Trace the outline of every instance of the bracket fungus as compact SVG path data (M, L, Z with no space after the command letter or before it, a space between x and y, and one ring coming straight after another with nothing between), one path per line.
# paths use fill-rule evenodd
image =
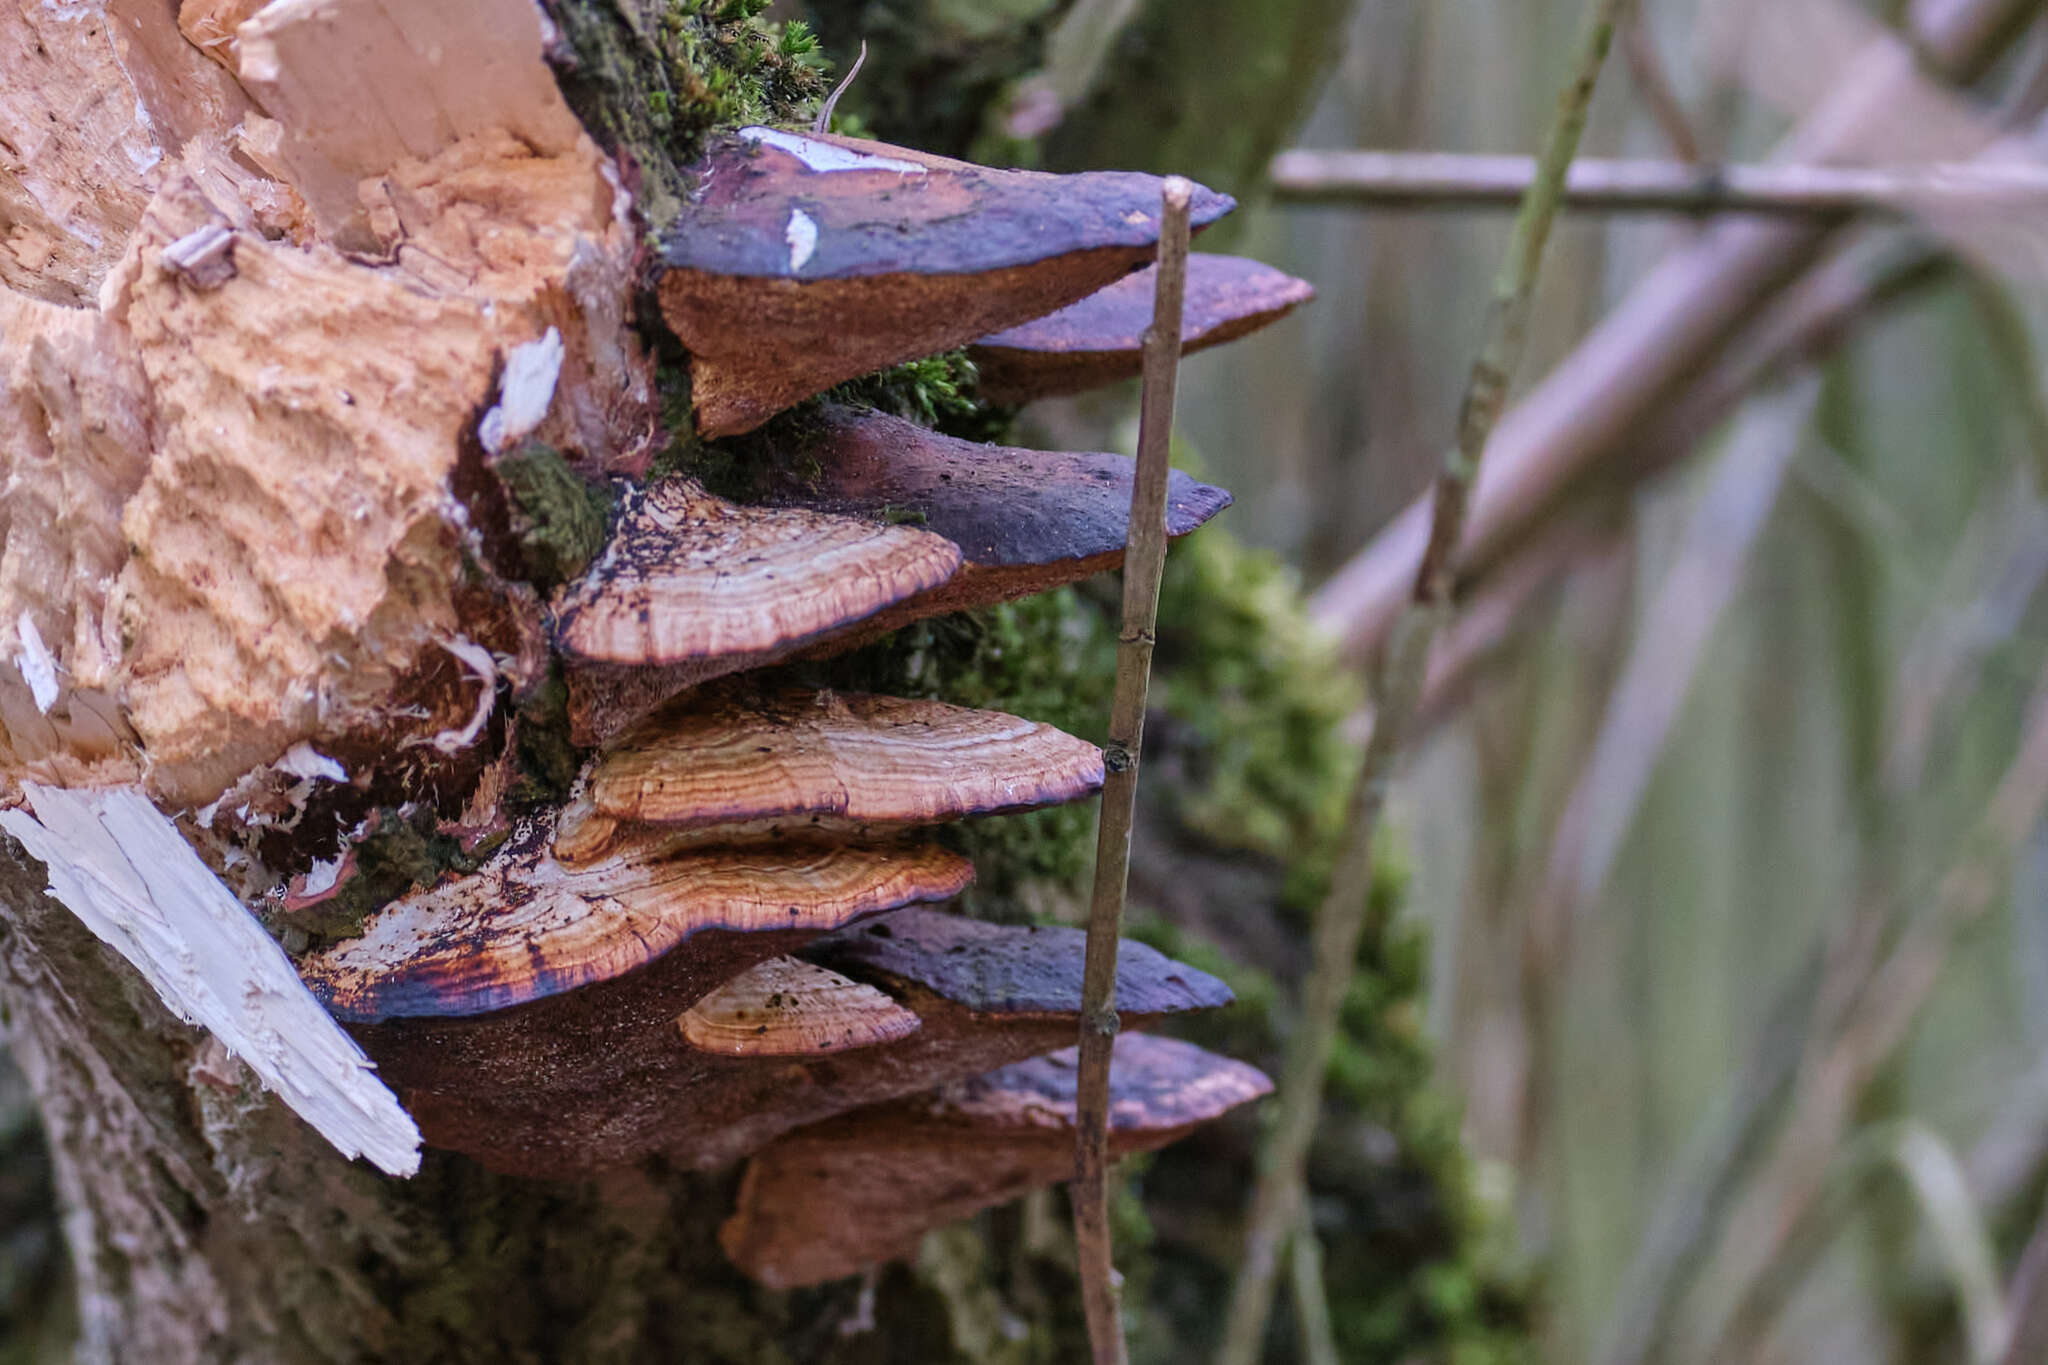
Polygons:
M1076 581L1121 565L1125 550L1134 464L1127 456L985 445L946 436L899 417L827 404L816 413L802 454L804 476L778 478L761 496L779 506L850 516L907 518L958 546L963 561L957 574L826 640L824 648L840 647L928 616L1013 599ZM1174 470L1168 489L1167 530L1170 539L1188 535L1231 504L1231 494Z
M663 241L659 299L664 319L691 353L692 393L699 433L715 437L749 431L776 413L845 379L952 347L1072 303L1147 262L1157 241L1161 181L1141 173L1096 172L1068 175L993 169L861 139L746 127L713 146L692 173L697 188ZM1191 218L1204 227L1235 207L1230 197L1198 188Z
M753 1155L720 1240L730 1258L749 1276L777 1290L814 1285L915 1253L923 1233L1073 1175L1077 1052L1070 1047L908 1098L848 1113L789 1133ZM1270 1092L1271 1082L1254 1068L1169 1038L1127 1034L1116 1039L1110 1076L1109 1150L1118 1157L1166 1146L1203 1124Z
M579 864L602 854L622 827L653 827L703 843L774 837L847 837L1065 802L1094 792L1104 779L1098 748L1042 723L933 701L787 688L765 696L726 687L689 695L658 710L609 747L593 764L581 800L573 803L556 836L556 857Z
M546 980L559 991L481 1016L388 1018L351 1029L415 1116L427 1144L463 1151L495 1170L542 1178L574 1178L656 1154L703 1169L733 1161L792 1128L1048 1051L1072 1037L1078 1025L1083 936L1078 930L1001 927L911 908L836 935L783 927L771 913L761 928L702 930L637 969L610 958L617 975L565 974ZM1221 1007L1232 998L1220 981L1141 945L1127 944L1119 970L1119 1013L1125 1027L1138 1029L1175 1014ZM778 1003L773 1049L732 1047L734 1010L776 977L762 964L796 954L814 987L834 976L847 983L832 990L810 989ZM446 952L464 929L405 913L406 933L367 937L420 943L428 956ZM864 996L855 1041L847 1038L849 990L873 990L891 1010ZM739 883L742 854L682 854L683 862L711 856ZM765 885L780 864L780 852L754 862L752 880ZM593 939L633 941L614 921L593 930ZM508 949L525 939L507 923L497 933ZM332 987L315 974L315 987L335 999Z
M961 563L958 549L944 538L918 529L792 509L743 507L718 499L688 480L674 479L647 488L624 513L604 553L583 579L565 588L554 604L555 635L563 651L579 659L615 665L704 664L704 677L751 666L775 651L854 621L949 579Z
M743 1057L822 1055L895 1041L917 1031L920 1019L881 991L795 957L773 958L732 979L691 1006L678 1020L685 1041L700 1051Z
M1011 404L1076 393L1140 375L1144 336L1152 318L1158 267L1149 265L1058 311L980 338L967 351L978 370L981 396L994 403ZM1313 285L1255 260L1225 255L1194 253L1189 256L1181 337L1183 354L1223 344L1273 323L1315 297Z
M964 858L933 845L893 843L783 845L753 848L675 849L649 838L627 841L592 866L571 869L552 858L546 827L536 825L512 839L477 873L393 902L371 918L363 934L302 961L301 976L341 1019L364 1023L407 1018L461 1018L535 1005L642 970L691 1000L743 969L862 917L923 900L950 900L969 885L973 870Z

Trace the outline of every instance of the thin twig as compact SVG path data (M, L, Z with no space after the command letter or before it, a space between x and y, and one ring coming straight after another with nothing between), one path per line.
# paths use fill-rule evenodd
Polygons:
M1877 167L1781 164L1698 165L1659 159L1585 159L1572 165L1565 191L1565 207L1584 211L1696 214L1765 214L1826 218L1861 213L1909 216L1937 206L1945 210L1996 213L2038 212L2048 201L2048 168L2034 162L1968 161ZM1449 209L1514 206L1535 176L1535 162L1529 157L1432 152L1290 149L1276 155L1269 171L1276 197L1284 201L1378 207Z
M813 134L824 135L830 133L834 113L841 98L859 74L868 54L867 42L863 40L854 63L830 93L813 122L812 128Z
M1324 1282L1322 1247L1308 1211L1305 1207L1293 1237L1289 1277L1293 1293L1300 1332L1302 1365L1341 1365Z
M1108 1222L1107 1145L1110 1061L1117 1030L1116 965L1128 879L1131 834L1158 602L1166 550L1166 512L1170 447L1190 231L1191 182L1176 176L1164 181L1154 316L1145 338L1140 432L1126 551L1121 632L1105 762L1106 767L1084 971L1077 1092L1076 1176L1072 1190L1079 1270L1095 1365L1122 1365L1125 1355Z
M1675 155L1684 162L1697 164L1706 159L1703 146L1661 60L1644 11L1638 6L1624 20L1617 35L1635 88Z
M1566 175L1582 135L1590 99L1626 0L1592 0L1573 72L1563 91L1495 285L1483 347L1474 363L1459 418L1457 445L1447 456L1435 484L1431 534L1377 689L1377 713L1354 792L1327 898L1317 914L1310 974L1304 986L1301 1017L1284 1066L1278 1117L1261 1154L1260 1172L1251 1203L1245 1245L1217 1358L1218 1365L1252 1365L1264 1335L1282 1246L1300 1219L1307 1153L1321 1110L1324 1077L1368 910L1374 840L1388 785L1423 686L1431 642L1451 603L1451 551L1459 544L1470 490L1522 354L1534 285Z

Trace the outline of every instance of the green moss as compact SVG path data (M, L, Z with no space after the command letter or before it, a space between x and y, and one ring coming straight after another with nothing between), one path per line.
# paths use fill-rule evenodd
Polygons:
M1214 847L1255 852L1299 863L1291 904L1313 905L1313 883L1323 874L1316 855L1302 860L1301 851L1328 849L1336 832L1357 754L1341 737L1343 720L1361 704L1360 687L1306 620L1294 575L1271 556L1212 528L1177 544L1161 587L1155 691L1187 778L1164 793L1182 824Z
M354 846L355 868L329 899L289 915L292 927L327 938L344 938L359 935L368 916L391 900L436 883L444 874L473 872L481 860L464 851L459 841L437 830L437 816L428 808L407 814L388 808L376 812L377 828Z
M506 814L515 819L561 803L567 796L586 755L571 740L567 687L557 662L543 682L517 704L514 714L511 739L518 773L505 799Z
M825 401L870 408L916 422L957 438L981 441L998 440L1011 424L1015 409L990 406L980 400L978 370L963 348L914 360L843 383L824 395Z
M636 177L636 203L658 239L673 221L688 191L687 173L713 132L752 123L784 124L808 120L827 90L822 56L809 29L763 19L768 0L556 0L551 6L565 44L554 56L559 81L572 108L608 149L624 156Z
M498 460L493 468L513 501L512 530L521 550L525 578L544 590L577 577L602 549L613 502L607 486L586 483L555 448L531 439Z

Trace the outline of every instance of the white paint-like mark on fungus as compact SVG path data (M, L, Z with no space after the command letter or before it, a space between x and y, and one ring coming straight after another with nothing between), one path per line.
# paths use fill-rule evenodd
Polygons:
M419 1170L420 1132L389 1089L374 1075L374 1066L307 989L282 950L145 796L131 790L75 791L23 783L32 810L0 810L0 826L48 868L49 891L142 974L168 1008L186 1021L204 1026L345 1156L365 1156L389 1174L410 1176Z
M785 230L785 239L790 249L790 269L792 274L799 273L815 252L818 239L818 230L814 221L800 209L792 208Z
M917 162L859 152L828 142L785 131L754 126L739 129L737 136L746 141L773 147L794 156L813 172L877 170L919 175L926 174L927 168Z
M39 712L46 715L60 694L55 658L41 637L30 612L24 610L17 621L17 635L22 650L13 660L29 687Z
M488 451L498 454L537 428L550 408L564 359L564 342L557 328L550 326L540 339L513 347L507 358L500 384L500 401L486 413L479 426L479 437Z

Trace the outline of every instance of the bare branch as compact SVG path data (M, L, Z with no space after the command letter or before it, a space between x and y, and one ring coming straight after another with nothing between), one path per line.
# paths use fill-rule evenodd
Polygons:
M1083 983L1077 1092L1076 1174L1072 1189L1079 1271L1095 1365L1121 1365L1127 1354L1120 1322L1108 1218L1107 1192L1109 1077L1112 1047L1117 1031L1116 966L1127 889L1132 825L1158 603L1167 543L1166 508L1171 437L1190 236L1191 183L1177 176L1164 181L1154 316L1145 338L1140 436L1130 513L1116 679L1113 693Z
M1964 161L1879 167L1785 164L1696 165L1655 159L1587 159L1574 162L1565 187L1565 207L1587 211L1698 214L1742 213L1831 218L1860 213L1908 216L1936 206L1948 211L2037 212L2048 203L2048 168L2029 161ZM1298 202L1434 209L1513 206L1536 177L1535 161L1528 157L1447 153L1292 149L1275 156L1270 173L1277 198Z

